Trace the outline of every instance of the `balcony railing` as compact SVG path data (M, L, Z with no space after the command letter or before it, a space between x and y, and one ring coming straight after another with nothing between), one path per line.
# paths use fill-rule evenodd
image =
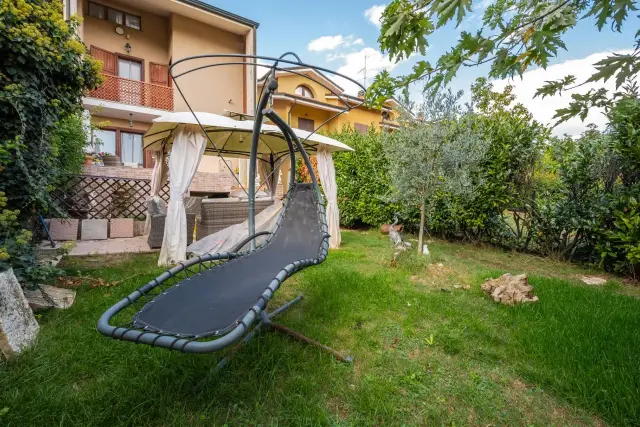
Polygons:
M170 87L109 75L104 75L104 81L102 85L89 93L90 97L127 104L165 110L173 111L173 89Z

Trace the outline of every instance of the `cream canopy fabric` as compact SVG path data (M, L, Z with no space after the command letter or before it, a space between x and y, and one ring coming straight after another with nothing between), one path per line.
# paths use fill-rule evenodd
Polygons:
M205 150L205 155L217 155L221 153L226 157L249 158L254 121L237 121L227 117L211 113L197 112L174 112L154 119L151 128L144 134L143 141L145 150L169 152L174 138L180 124L201 124L209 137ZM263 124L258 147L258 154L269 154L284 155L288 154L288 145L279 129L275 125ZM309 154L314 154L320 145L325 146L328 152L341 151L353 151L352 148L334 139L321 135L294 128L293 130L304 145Z
M202 134L199 128L190 125L181 127L176 136L176 142L169 157L170 199L167 210L163 240L158 265L172 265L186 259L187 235L187 227L184 203L184 195L188 190L196 172L204 151L206 138Z
M331 153L321 146L316 156L317 160L317 166L320 180L326 199L326 215L328 230L330 235L329 242L330 248L339 248L341 241L341 237L339 225L339 211L337 201L337 188L334 165Z

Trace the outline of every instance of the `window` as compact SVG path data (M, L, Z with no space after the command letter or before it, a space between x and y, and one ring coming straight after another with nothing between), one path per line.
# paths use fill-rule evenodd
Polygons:
M102 152L114 155L116 154L116 131L112 130L107 130L97 129L93 131L94 141L94 145L97 152Z
M382 111L382 120L385 121L389 121L391 120L391 116L390 112L386 111Z
M124 24L123 19L123 12L113 9L108 8L108 20L112 22L120 25Z
M314 121L310 119L300 118L298 118L298 128L307 131L312 132L315 130Z
M126 26L133 29L139 30L142 28L141 27L140 23L141 19L139 16L128 14L126 14L125 17L126 18L125 23Z
M305 97L310 98L314 98L314 97L311 91L307 86L301 85L296 88L295 93L296 95Z
M355 123L354 126L356 131L361 134L367 134L368 132L368 126L364 124L359 123Z
M90 2L89 5L89 15L92 17L100 19L106 19L106 7L102 5L96 3Z
M120 132L121 140L121 161L124 163L143 165L142 146L142 135L137 133Z
M133 80L142 81L142 63L138 61L122 58L118 58L118 76Z
M132 29L141 30L141 17L137 15L126 13L122 11L93 2L89 2L89 16L99 19L107 20L119 25L124 25Z

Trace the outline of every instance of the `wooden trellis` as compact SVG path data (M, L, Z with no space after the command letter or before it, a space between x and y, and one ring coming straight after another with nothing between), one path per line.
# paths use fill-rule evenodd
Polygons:
M71 218L88 219L133 218L141 220L145 219L147 210L146 201L150 192L150 180L143 179L81 175L69 177L67 184L54 193L54 198L61 208L68 212ZM160 193L160 197L168 202L169 198L169 187L166 183Z

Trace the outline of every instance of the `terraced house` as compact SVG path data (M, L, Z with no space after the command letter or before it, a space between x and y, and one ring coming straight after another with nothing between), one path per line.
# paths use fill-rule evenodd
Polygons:
M130 168L152 168L151 154L142 150L142 135L150 126L153 119L171 111L188 111L187 105L169 77L168 68L172 62L192 55L207 54L255 54L257 23L196 0L130 0L123 2L108 0L65 0L65 15L70 16L75 14L83 18L78 33L95 58L103 62L104 84L83 98L84 108L90 112L92 124L107 123L100 129L94 131L94 136L101 141L100 151L118 155L128 170L117 172L126 175L141 175L143 171L134 172ZM223 66L198 71L178 80L180 88L194 110L226 115L231 111L252 114L256 90L255 68L250 66ZM212 156L205 156L198 171L221 173L226 170L222 160ZM235 170L244 166L237 160L229 160Z
M273 108L293 127L309 131L313 131L332 117L345 109L345 104L349 105L352 109L332 120L321 128L321 132L339 131L345 126L349 126L359 132L366 133L371 126L376 130L391 131L398 128L399 110L405 108L394 99L388 99L380 109L362 105L363 98L347 94L344 89L326 75L315 70L302 67L291 67L286 71L276 71L276 78L278 82L278 91L273 98ZM259 91L265 83L266 78L264 74L258 81Z

